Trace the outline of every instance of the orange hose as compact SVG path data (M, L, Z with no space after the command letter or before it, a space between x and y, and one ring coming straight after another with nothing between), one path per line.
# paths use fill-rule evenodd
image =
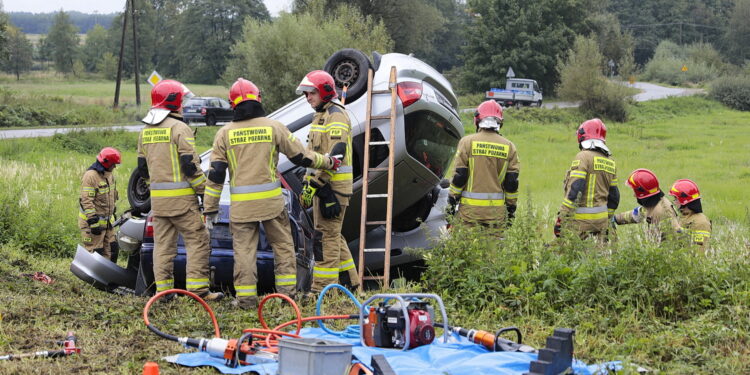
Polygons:
M147 301L143 311L143 318L147 327L151 325L148 317L150 309L153 303L168 294L180 294L188 296L200 303L208 313L212 321L215 337L220 337L220 329L217 320L213 311L207 303L200 297L194 293L185 290L177 289L171 289L157 293Z

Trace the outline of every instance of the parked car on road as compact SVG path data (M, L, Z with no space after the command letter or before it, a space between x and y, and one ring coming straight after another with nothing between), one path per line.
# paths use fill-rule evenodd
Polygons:
M352 135L354 188L342 229L356 262L358 257L361 192L367 104L366 90L367 70L374 69L373 91L387 89L391 65L397 67L397 107L395 155L395 173L391 265L395 267L407 265L421 258L418 253L406 252L406 248L427 248L445 227L444 207L447 199L444 177L455 153L458 142L463 135L463 126L457 112L458 102L449 82L433 68L414 57L396 53L381 55L373 52L373 62L359 50L347 49L336 52L323 68L333 76L339 88L349 85L346 106L351 122ZM99 256L79 249L71 269L82 279L103 289L112 289L120 286L135 289L138 294L148 292L152 282L153 228L150 224L150 208L149 191L141 176L134 172L128 186L128 198L134 212L142 215L126 222L117 236L123 251L130 251L131 257L128 269L119 268L128 285L116 284L111 262ZM312 254L313 231L311 211L302 210L298 201L305 169L294 165L280 154L278 166L291 223L297 253L298 289L309 289L314 258ZM219 220L211 234L211 287L232 291L232 241L229 231L229 187L224 187L220 203ZM314 112L303 96L272 113L268 116L285 124L299 140L305 141ZM273 254L262 232L258 254L259 290L270 290L273 285ZM388 166L389 145L370 146L370 168ZM384 248L385 226L372 226L367 228L368 247ZM181 241L175 263L175 286L184 285L185 251ZM373 117L390 114L390 95L373 96ZM389 120L377 120L372 127L372 141L382 141L390 137ZM369 189L373 193L386 190L387 172L370 172ZM384 253L366 253L365 264L368 272L380 272L384 263ZM370 220L385 217L385 204L368 206ZM210 150L200 155L203 171L209 170ZM428 230L419 227L423 222Z
M182 111L183 117L186 123L199 122L203 122L208 126L213 126L220 122L227 122L232 120L234 112L227 100L215 97L193 97L186 102Z
M527 106L534 104L541 107L543 99L542 91L535 80L518 78L509 78L506 82L506 89L492 88L486 92L486 99L491 99L496 101L505 107L516 106L516 107Z

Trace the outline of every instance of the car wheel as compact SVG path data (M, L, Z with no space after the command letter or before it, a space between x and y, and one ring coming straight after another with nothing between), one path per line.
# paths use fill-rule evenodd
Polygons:
M206 116L206 125L209 126L215 126L216 124L216 119L214 115L213 114Z
M134 211L134 214L143 214L147 213L151 210L150 193L149 186L136 168L131 174L127 190L127 196L131 207Z
M337 87L337 92L341 94L343 87L348 85L346 102L352 102L366 92L368 71L371 66L369 59L363 52L355 49L347 48L335 52L327 61L323 69L333 77Z
M542 105L542 100L539 100L537 103L538 107L540 107L541 109Z

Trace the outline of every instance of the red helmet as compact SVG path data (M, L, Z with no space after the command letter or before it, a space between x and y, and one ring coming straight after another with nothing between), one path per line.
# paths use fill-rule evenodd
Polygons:
M598 118L594 118L583 122L579 127L577 131L578 142L580 143L586 140L599 139L597 140L605 141L607 131L606 127L602 121Z
M501 127L503 119L503 110L501 106L494 100L487 100L480 104L477 108L474 114L474 121L475 125L479 125L480 122L486 118L493 117L497 119L497 122Z
M657 178L654 173L647 169L638 169L633 171L627 181L627 183L633 190L637 199L641 199L653 196L660 192L659 183Z
M179 82L174 80L162 80L153 87L151 93L152 108L166 109L167 110L176 112L181 109L183 100L194 96L193 94L186 86Z
M256 85L250 81L243 78L238 78L236 82L232 85L229 94L229 98L232 108L234 108L240 103L247 100L253 100L261 103L261 96L260 91Z
M297 95L301 95L305 92L312 92L317 89L323 102L328 102L338 97L338 95L335 89L335 82L332 76L326 72L321 70L316 70L307 74L299 84L296 90Z
M110 147L104 147L97 156L97 159L101 165L108 169L112 168L115 165L121 163L121 153L117 149Z
M670 194L676 198L679 204L679 205L683 206L687 204L700 198L700 193L697 184L691 180L687 179L680 179L675 182L670 190Z

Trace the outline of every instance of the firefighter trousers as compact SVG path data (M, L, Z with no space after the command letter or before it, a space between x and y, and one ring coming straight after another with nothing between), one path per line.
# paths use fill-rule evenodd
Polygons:
M276 292L294 296L296 289L296 258L288 214L285 208L278 216L272 219L260 222L231 223L231 229L234 247L234 285L237 299L240 306L244 308L254 308L257 304L257 250L259 238L259 224L262 224L268 241L274 251L274 268Z
M313 271L313 282L311 288L312 292L319 293L327 285L339 282L339 272L347 272L351 283L352 287L357 287L360 283L359 277L346 241L341 232L344 215L346 210L346 206L342 206L340 215L336 218L328 219L323 218L319 208L318 198L316 197L313 203L313 218L315 225L315 230L320 233L322 246L322 252L316 252L315 265Z
M98 235L93 235L86 221L79 218L78 222L82 238L82 244L85 249L91 253L96 252L108 259L112 259L112 253L111 244L115 241L114 230L109 223L102 228L102 232Z
M210 285L209 276L209 267L210 247L209 234L197 205L184 213L173 217L153 216L154 236L153 270L158 292L174 288L174 260L177 254L177 245L178 233L183 236L187 255L186 276L186 289L199 295L208 294Z

